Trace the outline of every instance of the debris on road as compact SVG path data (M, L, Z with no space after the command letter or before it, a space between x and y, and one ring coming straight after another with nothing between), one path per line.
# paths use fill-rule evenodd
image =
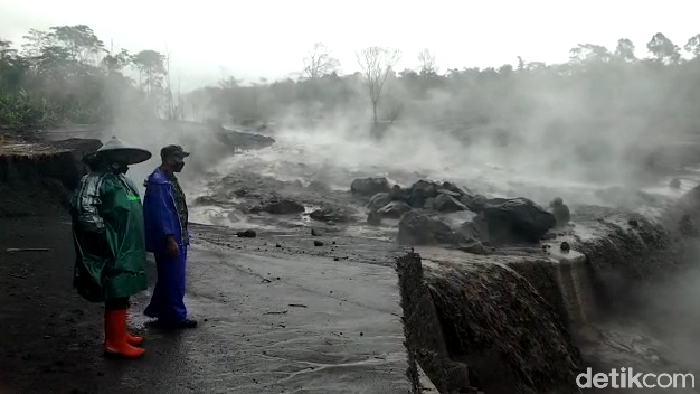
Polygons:
M244 231L240 231L236 233L237 237L242 237L253 238L257 235L255 231L251 230L246 230Z
M287 313L288 311L286 310L282 310L284 311L268 311L263 314L265 315L282 315Z
M8 248L7 247L6 252L10 253L21 252L47 252L51 250L48 248Z

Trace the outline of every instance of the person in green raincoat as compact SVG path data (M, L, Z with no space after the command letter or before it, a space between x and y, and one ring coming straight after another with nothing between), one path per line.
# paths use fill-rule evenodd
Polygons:
M151 153L146 150L127 147L123 142L114 137L101 148L84 159L90 170L82 179L72 198L70 206L73 222L73 233L76 256L73 286L81 297L91 302L105 303L104 328L105 337L104 350L106 355L137 358L145 353L141 346L143 338L127 333L127 311L130 306L130 297L148 288L148 279L145 269L146 255L144 241L143 213L139 191L132 181L125 176L129 166L150 159Z

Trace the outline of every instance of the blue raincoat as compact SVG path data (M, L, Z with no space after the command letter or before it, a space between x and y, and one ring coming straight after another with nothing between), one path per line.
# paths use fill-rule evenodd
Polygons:
M186 288L186 265L188 240L183 240L182 230L173 192L173 188L166 174L161 168L157 168L146 181L144 199L144 223L146 251L153 253L157 264L158 280L154 289L150 305L145 309L144 314L149 317L156 318L167 324L175 324L187 319L187 310L183 300ZM167 252L166 238L171 234L179 245L179 258L173 258Z

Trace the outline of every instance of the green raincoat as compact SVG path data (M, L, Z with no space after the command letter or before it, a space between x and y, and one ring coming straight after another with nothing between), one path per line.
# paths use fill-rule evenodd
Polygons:
M148 279L145 269L146 255L144 241L143 212L138 190L127 177L108 171L92 172L84 177L74 195L71 204L73 219L73 231L76 254L74 282L74 287L80 296L89 301L100 302L129 297L148 288Z

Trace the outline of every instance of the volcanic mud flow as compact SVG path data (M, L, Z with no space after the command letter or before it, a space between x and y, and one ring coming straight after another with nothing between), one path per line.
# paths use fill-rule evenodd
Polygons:
M426 180L455 170L426 165L418 172L373 163L369 146L365 165L351 167L321 155L301 163L305 149L277 135L278 143L272 149L244 152L210 173L198 188L192 189L194 216L201 222L251 230L353 236L414 246L413 252L396 260L411 371L424 371L441 394L479 390L488 393L577 393L576 377L584 368L636 367L651 372L696 370L697 364L675 351L679 336L659 326L659 312L676 317L682 314L677 302L665 289L676 286L679 278L696 263L695 250L698 218L697 175L686 170L677 182L667 177L640 189L610 185L570 184L549 184L501 182L507 174L496 172L491 177L443 177L439 183ZM552 221L540 207L556 196L563 196L570 222L553 228ZM519 238L497 230L517 230ZM513 199L521 194L536 200Z
M396 265L401 293L411 380L422 370L440 393L480 391L487 393L577 393L576 376L588 366L601 370L623 366L651 372L700 370L697 363L676 355L667 340L675 334L652 329L660 320L651 318L660 304L649 300L663 283L673 283L695 263L696 225L700 219L700 198L697 187L681 198L672 194L610 189L597 193L611 202L608 206L571 205L570 223L553 228L546 224L539 241L488 238L479 232L476 218L485 216L478 206L480 198L504 211L514 206L531 222L526 232L536 231L538 212L543 209L525 199L485 198L466 187L448 182L418 181L408 187L397 185L382 177L356 179L349 192L312 179L281 180L271 176L259 176L248 167L209 184L208 195L196 199L197 210L208 206L208 219L243 230L275 231L293 236L324 234L342 239L354 236L414 246L414 251L397 259ZM497 234L493 225L513 226L500 216L485 233ZM291 247L292 253L322 253L314 250ZM380 222L370 223L373 211L377 212ZM335 261L348 258L330 255Z

